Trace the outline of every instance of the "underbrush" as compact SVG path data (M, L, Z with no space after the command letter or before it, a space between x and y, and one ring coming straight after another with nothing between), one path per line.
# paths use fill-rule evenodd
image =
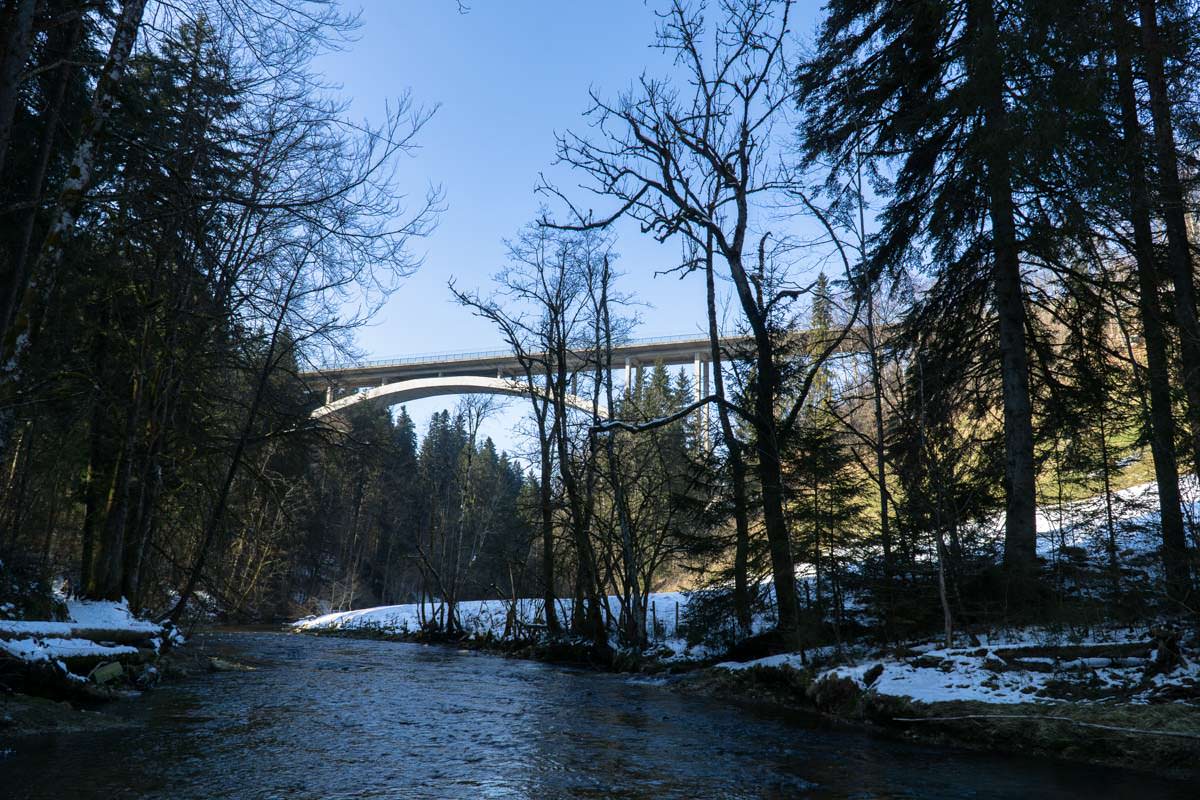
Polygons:
M51 582L38 562L10 558L0 561L0 619L35 619L60 621L67 619L67 608L62 598L55 593Z

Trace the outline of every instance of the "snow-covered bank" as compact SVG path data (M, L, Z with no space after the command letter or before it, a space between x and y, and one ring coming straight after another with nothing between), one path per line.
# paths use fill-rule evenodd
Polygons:
M346 611L335 611L323 615L306 618L292 623L292 629L301 632L371 632L387 635L403 636L418 633L422 628L421 619L434 617L438 606L428 603L422 608L421 604L401 604ZM468 636L489 636L498 637L503 634L510 603L498 600L463 601L458 604L458 613L464 630ZM540 616L541 602L521 599L518 603L517 617L525 624L533 624Z
M440 604L430 602L423 605L417 603L393 605L346 611L337 611L292 622L293 630L310 632L343 630L348 631L361 630L397 635L413 634L421 630L421 619L433 619L438 613ZM511 600L467 600L456 603L457 612L464 631L469 635L500 637L507 625ZM682 592L651 593L647 611L647 628L657 639L675 639L680 631L680 623L688 602L688 595ZM544 624L543 600L526 598L517 600L515 607L515 622L533 628ZM569 619L573 601L565 599L556 604L558 619ZM610 616L619 615L621 603L619 597L611 596L607 598Z
M419 604L413 603L333 612L296 621L289 626L295 632L370 634L403 638L420 634L423 620L431 620L437 615L439 606L433 603ZM466 638L501 640L507 633L510 638L535 636L544 629L543 601L537 599L519 599L510 620L511 601L485 600L462 601L457 604L457 613ZM689 646L683 635L683 621L690 595L682 592L651 593L647 607L647 634L660 659L668 661L704 660L712 656L704 646ZM606 616L611 622L620 615L620 597L606 597L608 609ZM570 600L560 600L555 607L559 620L570 620L572 604Z
M1136 628L1100 622L1081 629L1068 624L958 633L952 648L933 638L897 649L872 651L869 645L852 643L838 650L827 647L808 653L813 686L841 682L861 692L928 703L973 702L1003 705L1076 701L1147 704L1177 701L1200 705L1200 637L1176 634L1160 624L1169 618L1152 604L1142 607L1147 621ZM1155 483L1145 483L1114 492L1109 509L1102 496L1038 509L1038 556L1044 561L1046 583L1055 582L1062 595L1084 601L1112 591L1113 565L1125 598L1161 596L1159 508ZM783 654L756 661L718 665L731 671L759 667L805 670L799 654ZM1200 519L1200 485L1189 475L1181 483L1187 517Z
M68 621L22 620L0 620L0 637L9 638L24 636L53 639L77 636L84 631L107 632L115 636L123 636L140 640L161 635L163 627L150 621L137 618L129 610L126 602L67 600Z
M758 668L809 671L813 695L833 690L837 684L840 694L865 693L900 698L928 704L967 701L995 704L1086 702L1116 702L1137 704L1182 702L1200 706L1200 657L1195 642L1181 643L1176 634L1113 627L1084 638L1073 638L1034 629L997 636L979 636L967 646L947 648L931 641L887 652L866 653L862 647L847 650L848 663L822 668L819 664L830 657L829 647L809 654L807 667L798 654L782 654L747 662L718 664L716 668L735 671Z
M173 634L157 623L138 618L130 611L126 602L70 600L66 602L68 619L59 621L45 620L0 620L0 654L28 664L50 663L65 678L83 682L92 670L105 663L114 662L148 661L158 654Z

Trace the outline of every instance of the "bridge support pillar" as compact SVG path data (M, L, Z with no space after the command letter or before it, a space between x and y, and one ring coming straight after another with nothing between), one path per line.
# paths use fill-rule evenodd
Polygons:
M334 397L334 388L332 383L327 384L325 392L325 405L331 404L335 398Z
M704 358L702 353L697 351L694 355L693 363L694 375L693 379L695 400L698 402L709 394L709 362ZM707 452L710 446L709 437L709 428L710 412L708 403L697 411L696 422L697 436Z
M632 377L632 361L631 357L627 356L624 361L625 381L625 397L627 400L631 397L633 388Z

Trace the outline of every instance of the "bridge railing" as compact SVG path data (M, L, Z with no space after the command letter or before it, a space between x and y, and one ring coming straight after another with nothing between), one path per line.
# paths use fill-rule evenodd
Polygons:
M507 357L512 355L511 349L498 349L496 350L462 351L450 351L390 357L332 365L323 365L316 371L337 371L379 367L408 366L426 363L445 363ZM701 333L639 338L613 343L616 348L645 345L707 340Z

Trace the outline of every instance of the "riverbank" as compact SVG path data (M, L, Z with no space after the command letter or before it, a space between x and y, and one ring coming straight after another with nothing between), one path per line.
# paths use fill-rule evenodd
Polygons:
M778 655L745 663L648 658L626 665L626 672L655 677L651 681L667 692L760 707L770 716L789 709L835 721L846 733L874 731L893 739L951 751L964 749L1001 754L1055 758L1064 762L1119 765L1153 775L1200 780L1200 712L1186 701L1143 702L1054 701L1046 697L1025 704L970 701L923 702L885 693L903 685L899 675L888 677L888 670L936 670L954 684L971 672L963 666L957 674L943 669L942 660L973 657L917 646L898 654L872 677L880 658L860 657L854 665L816 667L800 664L798 656ZM206 648L205 641L230 635L219 629L198 636L194 645L172 649L156 662L163 679L173 684L221 687L224 693L262 680L259 667L276 672L311 650L342 653L342 647L328 640L336 638L401 641L401 637L356 628L312 637L327 640L320 646L276 647L272 661L261 663L225 648ZM41 735L83 734L90 739L128 736L124 731L148 725L145 706L158 702L149 697L109 706L89 706L21 696L0 699L0 738L21 750L20 741ZM419 659L440 661L462 650L491 653L521 660L588 666L585 643L512 642L478 637L454 640L442 637L409 635L403 641L431 645ZM1069 664L1062 656L1078 654L1041 643L1043 657ZM1092 642L1096 645L1130 649L1129 642ZM469 697L480 688L466 685L454 689ZM809 661L830 657L826 651L809 652ZM261 697L267 707L278 707L278 698ZM614 678L597 675L594 680L609 684ZM189 680L212 673L213 681ZM237 725L236 716L219 723Z
M124 601L99 601L52 597L42 618L5 619L17 610L9 603L0 613L0 653L0 694L5 699L0 714L0 730L36 733L107 727L106 722L91 712L107 700L125 697L156 685L161 677L159 662L169 649L184 641L177 629L135 616Z
M1003 667L1020 660L1009 651L1009 664L1001 665L994 649L980 647L945 651L929 648L889 658L863 658L852 664L823 669L802 665L798 656L776 656L755 662L718 664L673 682L676 691L819 713L833 719L864 726L902 738L938 745L1123 767L1190 780L1200 779L1200 709L1197 705L1196 668L1190 660L1119 689L1117 680L1099 673L1106 668L1131 674L1144 667L1135 655L1109 656L1128 660L1125 665L1104 665L1105 655L1080 655L1081 650L1133 653L1142 643L1108 642L1089 645L1037 646L1041 655L1026 654L1040 679L1041 688L1029 690L1040 681L1010 674L1008 694L1000 683ZM991 656L990 669L981 664ZM1144 649L1158 655L1152 644ZM978 658L980 667L968 662Z
M187 680L204 674L251 671L254 667L223 656L210 654L187 643L182 643L157 655L152 663L142 664L154 668L152 681L137 682L132 676L103 685L72 683L39 686L40 694L14 691L0 692L0 741L65 734L95 734L141 726L143 721L125 714L113 713L115 701L140 699L145 693L153 691L164 685Z
M703 668L716 663L717 659L711 657L701 660L677 658L675 649L664 646L640 653L614 648L605 659L598 658L591 643L585 639L566 636L555 638L539 636L501 638L489 635L452 634L424 631L399 632L373 627L321 628L299 628L288 626L292 633L310 636L385 641L444 647L545 663L579 667L598 671L637 674L681 673Z
M652 641L644 652L633 652L613 644L603 658L599 658L588 640L566 636L548 637L542 621L541 600L519 599L514 603L504 600L464 600L457 605L458 630L450 634L440 632L434 622L440 618L441 607L433 604L401 604L327 613L294 621L287 628L296 633L355 637L430 644L443 644L550 662L565 663L622 672L669 669L690 669L716 662L721 653L687 640L683 618L690 596L681 592L652 593L647 604L647 632ZM559 600L558 619L570 619L571 600ZM610 616L615 618L620 612L620 598L609 596ZM770 622L764 619L758 623L765 628Z
M760 667L736 672L712 667L681 679L673 685L677 691L772 706L819 712L830 718L865 726L910 740L975 750L1056 758L1076 762L1120 766L1161 775L1193 780L1200 779L1200 709L1177 704L1155 706L1123 704L1104 705L1068 703L1050 705L1038 703L1000 704L969 701L921 702L872 692L850 693L835 697L816 693L810 676L788 668Z
M76 733L99 733L131 726L129 715L109 713L122 704L113 701L132 700L165 682L179 680L203 673L244 669L241 665L205 653L202 648L189 647L179 629L134 614L125 601L84 600L51 594L39 607L35 617L7 618L23 611L12 604L0 604L0 740Z

